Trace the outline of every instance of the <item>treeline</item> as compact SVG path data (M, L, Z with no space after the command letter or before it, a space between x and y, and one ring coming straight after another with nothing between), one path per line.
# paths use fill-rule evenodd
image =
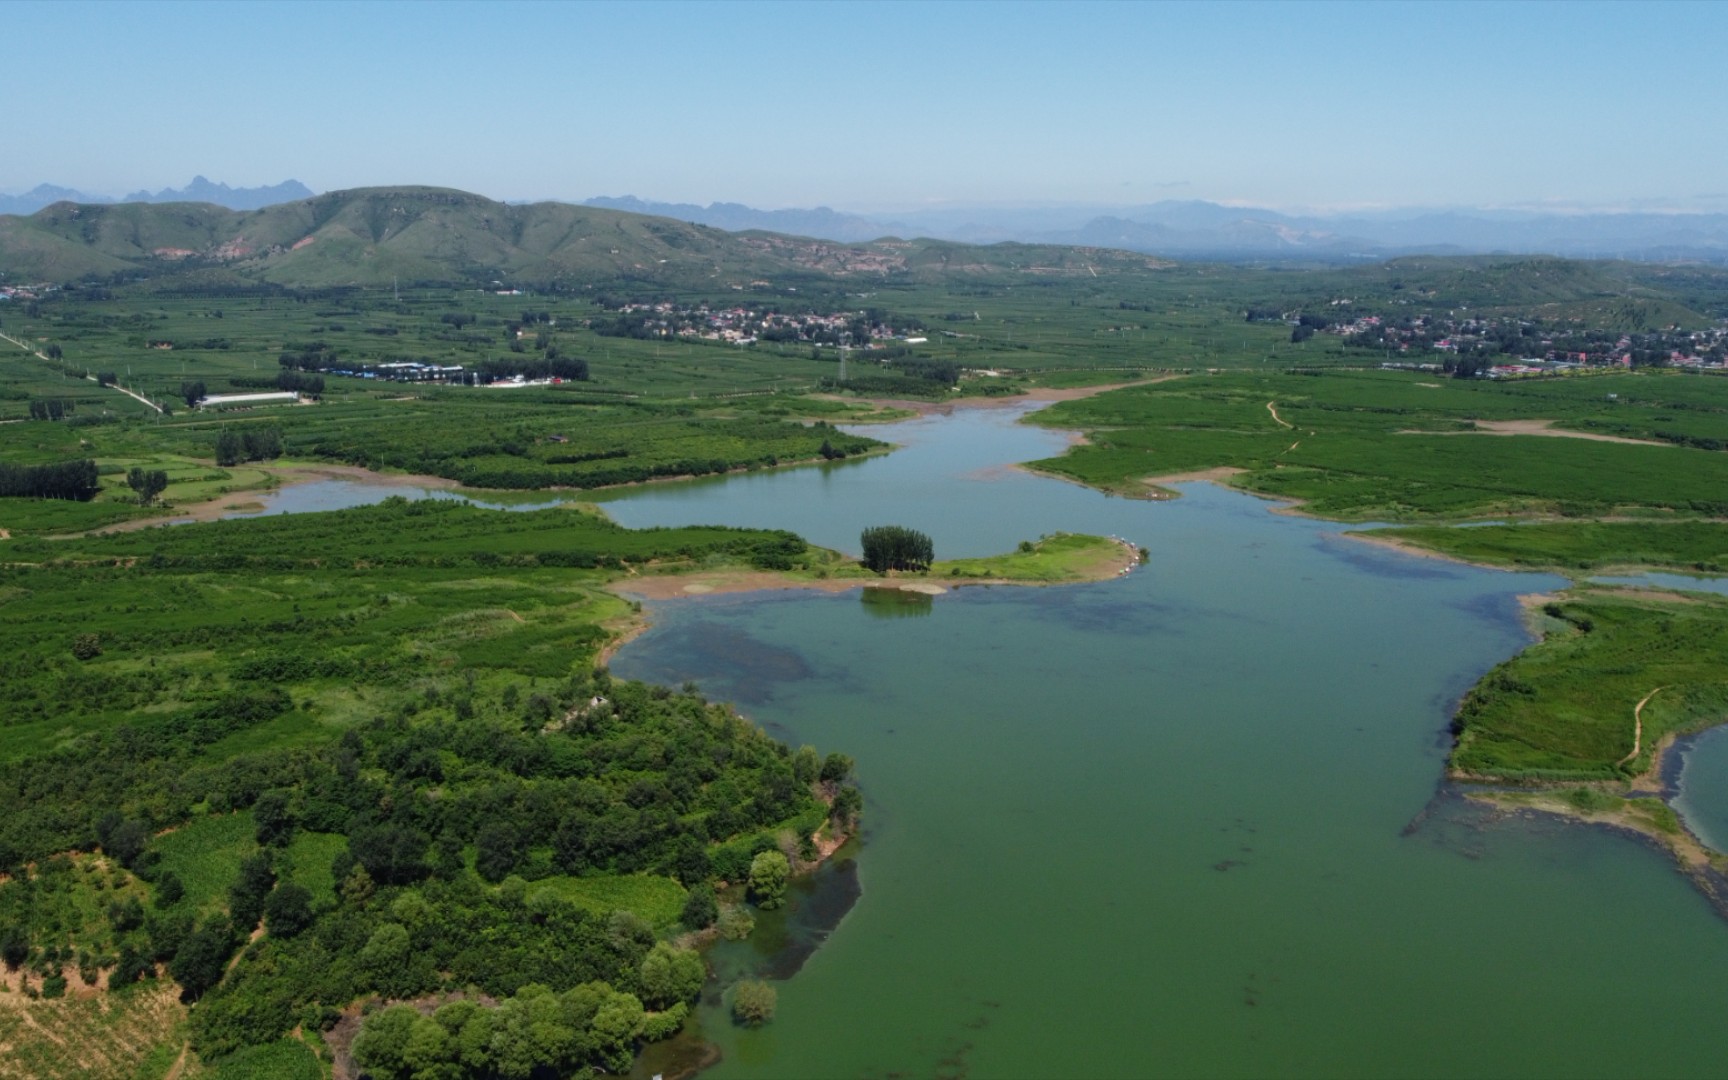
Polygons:
M518 376L531 379L556 378L573 381L587 381L589 377L589 366L586 358L566 357L549 354L543 357L533 357L518 355L487 359L478 363L476 374L478 381L487 382Z
M326 342L309 342L294 345L279 354L278 361L280 367L293 371L318 372L327 371L338 367L342 363L339 356Z
M283 454L283 445L279 429L272 427L259 428L248 428L242 431L223 429L215 440L214 455L218 466L229 466L254 461L273 460Z
M38 398L29 400L29 417L33 420L57 421L72 415L75 411L75 403L69 400L54 398L43 399Z
M298 393L315 398L321 395L326 387L322 375L306 374L299 370L284 369L274 377L230 376L228 380L231 385L239 389L278 390Z
M99 489L98 469L93 459L38 465L21 465L0 463L0 497L17 497L87 501L96 495Z

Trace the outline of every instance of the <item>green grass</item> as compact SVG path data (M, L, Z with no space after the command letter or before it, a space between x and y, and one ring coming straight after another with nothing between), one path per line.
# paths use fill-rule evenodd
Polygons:
M153 846L161 855L161 870L174 872L185 888L185 898L180 902L201 913L225 907L227 890L236 878L242 860L256 850L255 825L250 810L195 818L182 827L156 839Z
M1478 526L1466 529L1424 526L1367 531L1366 535L1386 537L1473 562L1568 571L1637 566L1717 573L1728 567L1728 524L1711 521L1602 522L1580 521Z
M533 882L528 894L551 893L596 915L605 915L617 910L631 910L647 918L657 927L664 929L677 922L686 896L686 890L676 881L662 876L644 874L619 876L600 875L577 877L558 875Z
M1399 372L1337 372L1314 375L1232 375L1181 379L1061 404L1037 415L1037 423L1086 429L1089 443L1035 464L1038 468L1110 490L1143 490L1142 478L1227 466L1247 470L1232 482L1256 493L1302 501L1310 513L1346 520L1454 519L1535 513L1600 514L1631 508L1653 508L1691 515L1728 513L1728 454L1663 445L1629 445L1558 437L1462 435L1478 420L1550 420L1581 429L1599 426L1640 429L1661 423L1663 411L1687 407L1728 424L1728 380L1675 378L1658 375L1606 375L1523 383L1448 380Z
M312 893L314 905L335 903L336 884L332 872L333 859L347 847L346 836L298 830L284 852L288 870L278 863L278 876L283 880L290 880L306 888Z
M1453 767L1472 775L1530 779L1618 779L1647 769L1652 750L1664 735L1728 721L1728 685L1720 658L1728 653L1728 603L1700 598L1688 603L1648 600L1612 590L1590 589L1569 596L1552 609L1564 628L1550 631L1543 640L1491 671L1469 694L1459 709ZM1643 731L1634 756L1634 714L1637 704L1658 688L1641 713Z
M938 561L931 566L930 575L934 577L977 578L1032 583L1051 583L1097 579L1125 558L1122 544L1108 538L1078 534L1057 533L1028 543L1030 550L1017 550L1007 554L982 558Z
M325 1074L325 1068L309 1045L300 1039L286 1038L277 1041L244 1049L206 1066L200 1075L213 1080L320 1080Z

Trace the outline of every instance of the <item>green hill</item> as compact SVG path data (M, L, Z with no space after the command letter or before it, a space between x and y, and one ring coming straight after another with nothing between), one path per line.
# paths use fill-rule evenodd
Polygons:
M1411 256L1348 271L1339 284L1362 302L1381 305L1405 304L1426 310L1465 309L1486 314L1513 313L1553 319L1575 319L1594 325L1626 330L1649 330L1671 325L1694 327L1709 325L1711 318L1691 305L1708 294L1708 285L1688 275L1685 291L1674 287L1680 283L1636 264L1585 261L1544 257L1471 256L1457 257ZM1705 274L1719 291L1728 280L1728 274Z
M0 272L16 280L59 280L120 274L180 275L219 268L241 278L289 286L379 285L393 280L547 285L625 280L706 287L840 277L922 279L987 275L1039 276L1157 269L1168 264L1143 255L1097 249L1018 244L983 247L932 241L886 240L857 246L767 233L736 234L675 220L561 203L510 205L448 188L400 187L342 191L244 213L205 204L52 205L27 218L0 217Z

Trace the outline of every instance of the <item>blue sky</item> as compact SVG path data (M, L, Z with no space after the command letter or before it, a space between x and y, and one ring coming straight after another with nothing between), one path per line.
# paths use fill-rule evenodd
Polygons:
M1190 197L1292 208L1478 204L1728 209L1728 86L1720 51L1728 40L1728 4L1128 4L639 4L9 3L0 6L6 57L0 124L0 190L16 192L45 181L105 194L183 185L195 172L242 187L298 178L316 189L426 182L512 199L634 194L650 199L884 210L946 205L1063 203L1126 204Z

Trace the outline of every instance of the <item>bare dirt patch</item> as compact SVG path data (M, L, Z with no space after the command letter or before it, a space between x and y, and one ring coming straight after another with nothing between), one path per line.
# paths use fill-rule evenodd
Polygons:
M1004 409L1029 402L1048 403L1085 399L1108 391L1154 384L1185 377L1179 374L1166 374L1145 379L1080 387L1062 388L1033 388L1024 393L1010 396L968 397L938 402L911 399L849 398L832 398L836 400L856 400L882 408L912 411L920 416L939 415L946 416L963 409Z
M1666 446L1670 444L1652 440L1645 440L1555 428L1556 420L1522 419L1518 420L1476 420L1474 430L1437 432L1433 431L1403 430L1396 433L1404 435L1458 435L1539 436L1568 438L1633 445Z
M1233 477L1248 472L1243 468L1228 466L1220 466L1212 468L1143 478L1141 482L1150 489L1149 496L1156 499L1165 499L1177 497L1177 493L1162 490L1166 485L1178 483L1204 481L1225 484Z

